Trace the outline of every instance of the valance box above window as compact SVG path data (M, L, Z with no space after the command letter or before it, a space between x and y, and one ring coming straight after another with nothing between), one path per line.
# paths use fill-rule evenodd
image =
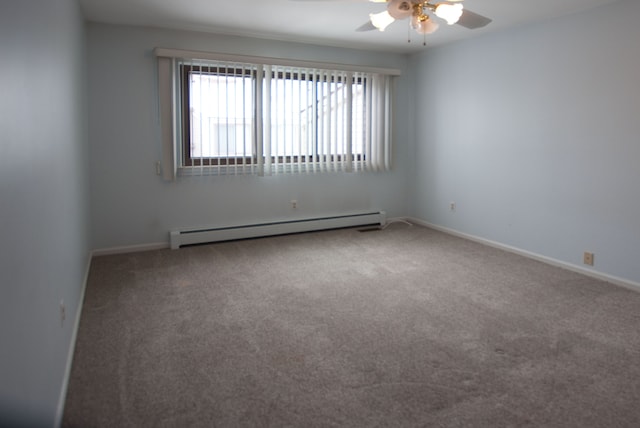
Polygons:
M154 52L158 61L159 95L163 153L162 168L164 180L174 180L177 175L250 174L265 175L288 173L383 171L391 169L391 148L393 77L400 74L399 70L291 60L156 48Z

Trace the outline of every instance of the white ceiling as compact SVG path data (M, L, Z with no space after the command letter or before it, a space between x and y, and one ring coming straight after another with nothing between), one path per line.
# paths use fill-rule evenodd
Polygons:
M413 52L424 50L423 37L411 31L411 43L406 42L409 34L407 21L395 22L384 31L355 32L356 28L368 21L368 14L385 10L385 5L364 0L246 0L236 1L204 0L80 0L86 19L105 23L147 26L246 36L384 51ZM435 34L426 36L428 47L532 22L546 20L614 2L615 0L467 0L463 3L467 9L493 19L492 23L483 29L470 30L457 25L449 26L443 23Z

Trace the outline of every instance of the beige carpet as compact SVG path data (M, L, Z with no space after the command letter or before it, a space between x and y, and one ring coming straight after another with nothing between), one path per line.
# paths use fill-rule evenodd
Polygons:
M64 427L158 427L214 426L225 427L463 427L636 427L640 426L640 293L421 227L394 224L385 230L365 233L351 229L215 244L197 247L95 258L92 262L64 415Z

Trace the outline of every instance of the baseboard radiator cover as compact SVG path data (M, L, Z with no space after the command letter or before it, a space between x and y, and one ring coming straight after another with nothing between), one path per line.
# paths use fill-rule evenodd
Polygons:
M324 230L363 226L384 226L386 222L386 214L383 210L376 212L368 212L331 216L253 224L220 227L174 230L170 232L170 249L177 249L183 246L190 245L245 239Z

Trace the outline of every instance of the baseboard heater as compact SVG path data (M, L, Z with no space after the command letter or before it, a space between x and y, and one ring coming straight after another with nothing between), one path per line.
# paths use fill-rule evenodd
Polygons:
M375 225L382 226L386 223L386 215L385 211L374 212L291 220L274 222L223 227L175 230L170 232L170 245L172 249L177 249L182 246L207 243L262 237L305 232L363 226L371 226Z

